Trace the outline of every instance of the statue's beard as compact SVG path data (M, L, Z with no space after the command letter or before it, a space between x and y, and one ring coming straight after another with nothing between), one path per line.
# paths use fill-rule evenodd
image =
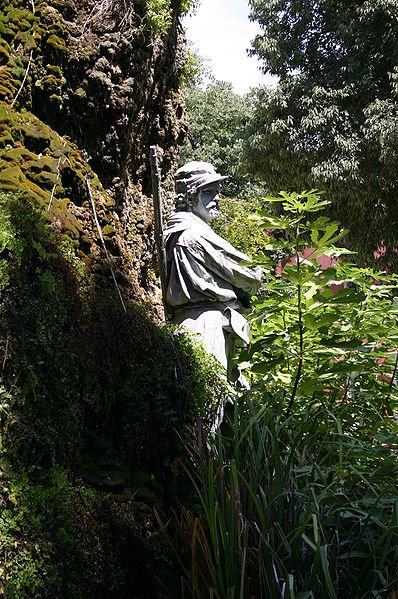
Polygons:
M220 217L220 212L219 208L215 202L210 202L205 207L201 202L197 202L192 208L192 212L203 221L207 222L212 219L216 219Z

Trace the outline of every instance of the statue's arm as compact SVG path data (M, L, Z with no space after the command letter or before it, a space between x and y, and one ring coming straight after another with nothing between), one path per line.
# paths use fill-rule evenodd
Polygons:
M219 238L221 243L213 243L201 236L193 235L191 231L182 235L178 241L179 253L186 256L192 264L196 263L208 281L213 277L213 279L221 280L233 290L238 298L242 300L244 304L248 302L248 298L256 292L261 284L262 276L262 269L258 267L253 268L241 265L242 260L249 258L236 250L228 244L222 245L223 240Z
M208 260L202 246L195 240L191 238L188 240L179 238L169 253L168 301L172 306L176 306L191 302L204 301L230 301L236 299L236 293L233 286L209 267Z

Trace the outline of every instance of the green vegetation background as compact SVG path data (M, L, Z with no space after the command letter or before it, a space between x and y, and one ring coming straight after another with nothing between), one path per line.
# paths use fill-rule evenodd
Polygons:
M195 71L185 70L185 96L191 128L181 159L207 159L230 178L224 197L225 216L217 230L265 268L267 287L253 303L252 345L239 356L254 389L227 408L223 427L212 436L206 429L208 414L227 394L214 363L188 339L155 326L150 313L126 294L126 313L110 281L108 265L95 268L89 258L96 234L92 225L82 228L78 210L89 200L86 175L90 177L103 225L116 202L105 192L81 151L27 111L33 93L25 76L43 28L38 18L21 2L5 2L0 15L0 130L0 317L1 361L0 411L1 433L0 593L8 597L177 597L183 585L187 597L250 597L392 597L397 588L396 351L397 329L394 276L366 269L381 239L387 247L384 263L393 269L396 238L396 5L386 0L371 3L309 2L302 11L289 2L279 2L282 13L273 11L274 2L249 0L263 31L253 48L264 60L264 67L282 78L276 90L257 90L245 98L238 97L227 83L214 82L205 90L195 86ZM46 35L47 76L39 82L56 115L61 102L62 60L66 49L65 32L58 22ZM321 273L314 255L302 262L300 252L306 242L334 258L348 251L334 247L343 234L323 214L310 225L313 210L323 208L354 230L350 238L344 230L343 244L358 251L359 266L342 262ZM152 0L139 3L141 19L134 30L167 38L174 12L187 12L191 5ZM316 187L327 189L328 206L316 193L286 194L277 201L265 192ZM121 228L115 220L104 225L105 247L117 254L115 235ZM335 298L329 288L337 280L348 287ZM70 166L69 177L59 180L57 172L64 161ZM25 54L14 58L11 45L18 40ZM285 267L281 278L274 267L283 258ZM122 285L123 262L116 273ZM259 209L257 220L246 216ZM76 209L67 198L77 198ZM38 13L47 3L37 2Z

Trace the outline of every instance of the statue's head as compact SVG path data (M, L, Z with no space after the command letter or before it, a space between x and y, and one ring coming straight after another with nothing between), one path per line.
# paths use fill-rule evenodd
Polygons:
M177 203L176 208L180 211L190 211L206 222L212 218L216 218L220 215L219 206L219 202L220 182L228 177L220 175L210 163L199 161L192 161L177 170L175 177L175 186L177 194Z

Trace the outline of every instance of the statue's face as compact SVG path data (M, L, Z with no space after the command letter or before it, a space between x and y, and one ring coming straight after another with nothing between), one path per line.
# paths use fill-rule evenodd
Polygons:
M217 182L213 182L199 189L197 202L195 204L192 208L192 212L207 223L213 218L219 218L220 214L220 184Z

